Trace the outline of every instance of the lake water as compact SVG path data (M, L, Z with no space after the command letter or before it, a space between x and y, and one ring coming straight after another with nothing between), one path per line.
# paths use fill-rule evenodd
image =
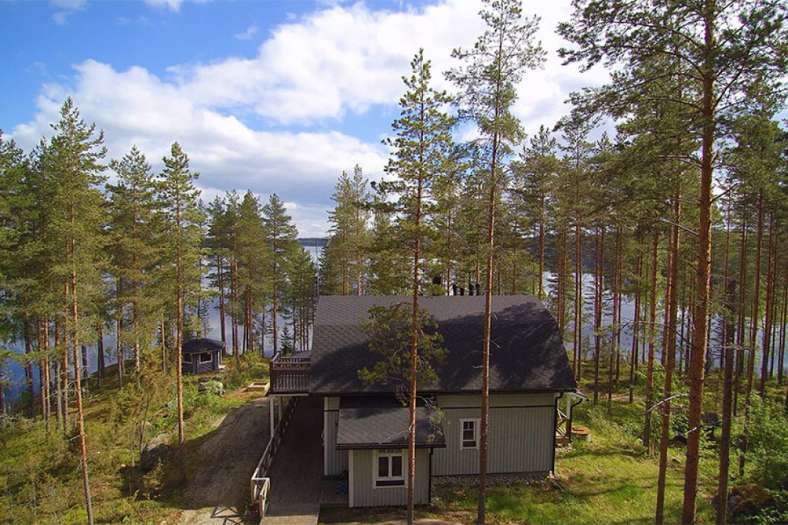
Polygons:
M584 345L587 357L592 355L594 342L593 325L593 277L587 273L584 278L585 313L583 331ZM622 326L621 342L622 360L630 353L632 340L632 321L634 317L634 299L626 296L622 302ZM9 398L15 399L24 388L24 369L14 361L6 364L6 373L13 385L6 391ZM209 317L207 321L207 337L220 339L218 300L209 306ZM713 352L711 365L715 369L720 361L717 352L719 345L719 319L713 319L710 346ZM115 341L115 334L108 329L103 338L107 356L105 360L107 364L114 364L116 360L114 355ZM86 345L88 358L88 368L91 373L97 371L97 357L96 342L92 341ZM571 352L573 327L572 319L573 315L571 308L567 312L569 316L565 337L569 338L564 344ZM12 341L8 346L20 354L24 352L23 341ZM265 342L265 355L271 355L273 345L271 337L267 336ZM603 325L612 321L611 305L607 304ZM322 247L310 247L310 252L316 261ZM34 366L34 380L36 392L38 390L38 369ZM226 324L226 337L230 342L230 323L228 318ZM662 321L658 319L657 337L661 339ZM545 272L545 283L551 283L551 273ZM759 354L756 360L756 374L760 371ZM243 340L243 328L239 326L239 341ZM283 326L285 321L279 317L278 326ZM659 344L657 350L657 359L659 359ZM762 340L759 332L758 345ZM680 344L678 335L676 344ZM681 317L681 311L679 311L679 321Z

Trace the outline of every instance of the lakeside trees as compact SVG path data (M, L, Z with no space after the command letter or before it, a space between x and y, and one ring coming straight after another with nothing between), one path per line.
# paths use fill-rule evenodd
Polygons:
M410 294L412 316L395 319L409 330L408 376L415 379L421 338L418 304L420 294L484 294L487 313L495 294L533 293L548 302L567 345L580 388L611 402L625 382L642 424L638 433L648 453L659 447L655 522L665 522L666 475L672 439L687 439L683 522L694 522L704 412L721 414L719 499L726 501L730 475L737 484L762 467L752 459L752 439L768 439L753 423L754 414L782 414L760 406L788 405L784 368L788 276L786 254L786 133L777 120L784 103L780 82L785 70L784 8L775 2L719 4L704 0L655 6L650 3L576 2L572 19L558 30L574 46L563 57L588 67L600 62L614 67L610 85L574 94L572 112L558 123L544 122L537 133L527 138L511 109L520 73L539 62L541 54L533 39L537 20L522 15L518 1L491 2L483 16L489 29L472 50L455 53L464 64L449 75L457 87L459 116L478 130L479 140L452 144L448 101L429 87L429 66L419 53L394 128L389 172L400 183L369 181L359 165L339 177L333 197L330 237L319 264L321 294ZM104 329L118 334L115 354L119 378L132 379L152 360L175 376L179 443L184 435L179 346L185 337L203 332L204 295L216 297L222 339L238 360L243 352L263 350L268 336L274 352L308 349L316 290L314 261L295 242L296 232L283 202L274 194L266 203L253 193L229 192L210 201L204 218L187 155L176 143L157 175L137 148L110 164L112 181L105 183L102 140L67 101L54 135L27 155L0 135L0 248L4 331L25 339L25 409L48 420L53 404L65 435L71 436L70 396L75 396L87 508L91 503L82 412L84 341L103 340ZM484 389L479 522L485 521L486 393ZM480 365L487 374L491 334L488 314ZM40 371L40 405L34 390L34 370ZM729 473L729 454L739 455L737 472ZM727 522L724 502L718 510L718 524ZM416 387L410 387L411 428ZM100 370L104 369L103 345L98 345Z

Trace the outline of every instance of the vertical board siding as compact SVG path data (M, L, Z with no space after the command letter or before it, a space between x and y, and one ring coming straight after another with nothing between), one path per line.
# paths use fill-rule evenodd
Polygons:
M554 395L491 395L489 438L489 473L502 473L546 472L552 469L554 422ZM479 460L478 449L461 449L461 435L460 420L480 418L480 397L476 395L438 396L438 403L443 411L443 423L446 440L446 449L435 449L433 461L433 475L467 475L478 474Z
M352 506L357 507L382 506L397 506L406 504L406 492L404 487L393 487L377 488L373 486L373 470L374 450L353 450L353 471L351 479L353 484L353 501ZM429 449L418 449L416 457L416 484L414 494L416 504L429 504ZM407 451L405 451L404 463L407 464Z

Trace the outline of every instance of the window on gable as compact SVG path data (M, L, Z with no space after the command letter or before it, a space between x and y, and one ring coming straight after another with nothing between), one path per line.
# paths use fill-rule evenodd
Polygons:
M472 448L478 448L479 436L479 419L464 419L460 420L461 426L461 449Z
M382 450L377 452L377 461L375 473L375 487L393 487L404 486L405 482L403 472L403 451L399 450Z

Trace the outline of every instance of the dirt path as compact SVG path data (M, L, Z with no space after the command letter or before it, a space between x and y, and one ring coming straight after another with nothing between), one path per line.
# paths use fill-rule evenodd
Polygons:
M249 480L269 438L268 399L262 398L252 401L227 415L213 432L209 433L198 447L194 456L199 462L183 493L188 510L182 512L179 523L183 525L227 525L244 523L243 516L249 502Z

